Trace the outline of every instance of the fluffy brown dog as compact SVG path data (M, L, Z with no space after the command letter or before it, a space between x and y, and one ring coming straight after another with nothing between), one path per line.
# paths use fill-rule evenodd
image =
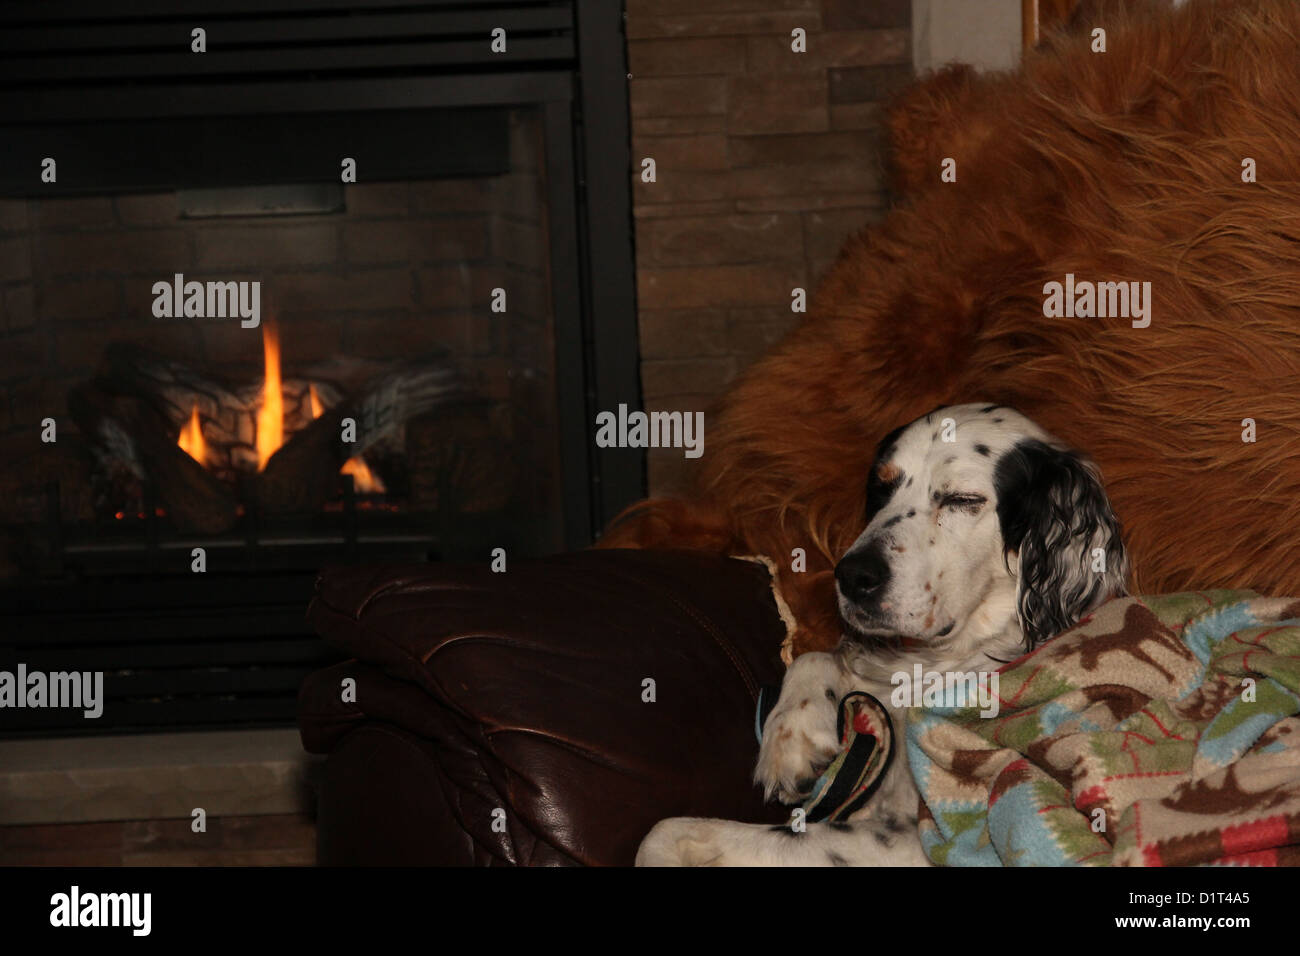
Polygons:
M978 401L1012 405L1098 461L1130 547L1139 592L1231 586L1300 595L1300 5L1292 0L1194 0L1175 12L1158 3L1131 3L1084 26L1107 30L1107 52L1094 54L1088 34L1051 37L1015 75L980 76L952 67L915 88L891 114L894 184L904 198L884 222L850 240L817 291L805 322L730 389L711 418L701 486L689 501L649 500L614 523L602 546L673 546L770 555L782 569L782 588L800 625L795 652L832 647L838 637L831 567L863 525L864 487L871 451L884 433L940 404ZM1151 326L1136 329L1128 318L1046 318L1044 287L1070 273L1082 280L1151 282ZM956 159L956 183L939 181L943 158ZM789 571L794 548L807 552L807 572ZM1256 161L1258 182L1242 182L1245 159ZM1243 442L1243 419L1254 419L1258 441Z

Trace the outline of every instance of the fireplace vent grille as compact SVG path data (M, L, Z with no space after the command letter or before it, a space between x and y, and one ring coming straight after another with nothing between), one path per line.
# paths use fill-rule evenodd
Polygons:
M170 729L202 730L283 726L294 719L298 686L307 674L341 658L314 636L303 614L312 592L313 575L264 574L256 576L192 576L203 580L178 580L161 589L155 583L118 580L40 585L6 597L15 604L7 613L5 632L0 638L0 669L15 675L22 664L26 674L103 673L102 716L88 720L79 708L28 707L7 709L2 736L10 738L37 735L154 732Z
M514 0L510 2L452 2L441 0L165 0L110 4L88 0L46 0L38 4L17 4L0 9L0 111L12 118L32 111L34 103L56 93L80 90L98 95L108 87L150 87L276 79L318 80L366 75L421 75L528 69L573 69L576 59L572 0ZM193 29L205 30L206 53L191 52ZM490 41L495 28L506 30L505 51L493 51Z

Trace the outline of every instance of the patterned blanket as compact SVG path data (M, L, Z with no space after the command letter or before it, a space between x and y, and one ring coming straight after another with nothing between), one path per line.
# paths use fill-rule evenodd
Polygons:
M1092 865L1171 866L1207 864L1300 865L1300 716L1300 598L1263 598L1250 591L1222 591L1113 599L1077 626L999 671L997 715L980 717L980 707L927 707L908 710L906 733L909 760L921 794L921 837L931 861L949 865Z

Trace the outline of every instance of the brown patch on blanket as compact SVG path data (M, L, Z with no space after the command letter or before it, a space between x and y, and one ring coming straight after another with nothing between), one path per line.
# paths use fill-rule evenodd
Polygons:
M1022 758L1013 761L999 773L992 787L989 791L989 805L992 806L1007 790L1016 785L1032 779L1034 769L1028 761Z
M1224 774L1222 786L1214 786L1205 780L1194 781L1160 802L1164 806L1179 812L1214 815L1237 814L1258 814L1288 804L1300 787L1300 783L1281 785L1257 791L1245 790L1237 780L1238 766L1229 764Z
M1076 632L1070 637L1047 645L1043 651L1045 658L1069 668L1068 659L1077 658L1079 667L1085 672L1095 672L1106 658L1116 655L1153 668L1166 680L1173 680L1174 675L1153 656L1157 651L1164 651L1166 656L1188 661L1193 658L1192 652L1142 605L1134 601L1124 609L1124 622L1120 628L1111 633L1090 633L1086 635Z
M1148 704L1150 697L1128 686L1117 684L1097 684L1080 687L1081 694L1091 703L1101 703L1108 709L1114 722L1118 723L1140 710Z

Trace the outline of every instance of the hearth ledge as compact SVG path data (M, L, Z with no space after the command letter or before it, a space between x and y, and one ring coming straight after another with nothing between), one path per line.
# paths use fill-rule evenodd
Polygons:
M314 799L310 783L312 768L322 759L304 752L295 729L258 730L0 741L0 826L191 817L194 808L203 808L209 817L309 813Z

